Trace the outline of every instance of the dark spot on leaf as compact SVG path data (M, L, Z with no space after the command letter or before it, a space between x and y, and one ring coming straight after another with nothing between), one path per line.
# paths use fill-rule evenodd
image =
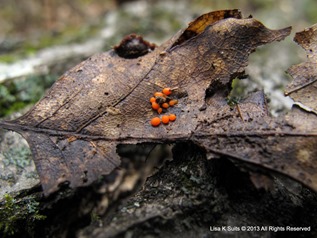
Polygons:
M59 184L58 185L59 188L62 189L69 188L70 182L69 181L65 181Z
M178 99L187 97L188 96L188 92L184 89L180 88L176 88L178 89L173 90L173 96Z
M205 102L199 109L199 111L203 111L207 109L207 106Z
M144 40L141 36L135 34L131 34L123 38L120 44L114 47L115 52L121 57L129 59L137 58L146 54L154 50L156 45Z
M82 176L83 183L87 183L88 181L88 171L84 171L84 174Z
M244 79L248 78L248 75L244 73L242 74L237 76L238 79Z

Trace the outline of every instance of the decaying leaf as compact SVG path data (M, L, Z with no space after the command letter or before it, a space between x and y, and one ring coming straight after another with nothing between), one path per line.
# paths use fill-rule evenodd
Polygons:
M119 144L135 144L144 142L157 143L191 140L204 149L210 157L228 156L233 159L245 162L291 176L317 191L316 158L316 126L312 123L306 128L296 122L297 114L304 118L309 118L311 122L316 119L296 109L287 118L275 119L268 116L264 94L260 92L254 94L233 109L228 105L226 99L233 79L244 74L248 61L248 57L258 46L283 39L290 34L291 27L279 30L269 30L256 20L251 18L242 18L238 9L208 13L191 22L188 28L178 33L167 42L139 57L120 57L115 50L93 56L64 74L53 86L46 96L40 101L25 115L13 121L4 121L0 122L2 128L16 131L24 136L30 145L45 194L50 194L58 189L59 184L68 181L71 187L75 187L89 185L101 175L108 175L115 171L120 175L120 170L116 170L121 162L116 150ZM149 122L158 113L150 108L149 100L155 92L160 91L165 87L175 88L173 96L178 100L178 104L167 111L177 115L177 120L169 125L151 126ZM131 176L131 181L139 180Z
M285 91L285 95L289 95L297 104L306 110L317 114L317 105L316 101L317 95L317 60L317 23L311 27L303 31L296 34L294 39L298 44L304 48L307 54L308 61L291 67L288 69L288 73L294 78L293 82L287 87Z
M249 96L245 101L240 103L235 110L230 111L229 106L222 106L220 110L214 110L211 106L207 109L211 111L206 118L204 118L203 123L209 126L202 126L201 131L197 130L193 137L199 137L195 140L210 153L210 156L225 156L236 160L243 161L258 165L257 170L261 170L261 167L290 176L303 183L316 191L317 189L316 163L317 155L317 145L316 134L317 130L316 115L305 111L309 107L314 109L308 111L314 111L317 105L315 100L316 88L314 85L316 77L316 55L312 53L316 50L317 37L316 25L311 28L296 34L295 41L301 44L307 51L309 57L309 61L299 65L290 67L288 71L295 79L287 88L286 94L306 105L305 110L302 110L295 106L293 107L292 111L283 118L274 119L268 116L264 93L258 92ZM259 185L264 182L263 187L267 186L270 183L265 183L265 179L258 180L254 179L254 175L251 171L251 179ZM248 168L254 171L254 168Z

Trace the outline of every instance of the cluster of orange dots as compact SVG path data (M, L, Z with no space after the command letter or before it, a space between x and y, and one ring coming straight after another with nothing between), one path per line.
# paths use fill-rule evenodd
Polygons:
M172 99L169 97L172 93L172 89L170 88L165 88L160 92L155 92L153 97L150 98L150 102L153 110L157 111L158 114L161 114L162 112L170 107L172 107L177 104L178 101L176 99ZM176 115L174 114L170 114L168 115L164 115L160 118L161 117L155 117L151 119L151 125L155 127L160 125L161 123L166 124L167 124L171 121L172 122L176 120Z

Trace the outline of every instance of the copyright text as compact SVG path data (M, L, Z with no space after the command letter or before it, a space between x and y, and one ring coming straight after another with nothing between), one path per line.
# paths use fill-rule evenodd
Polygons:
M286 232L284 231L291 232L296 232L301 231L299 232L306 231L311 231L311 227L310 226L306 227L283 226L210 226L209 229L212 232L238 232L242 231L251 232L264 231L264 232L268 231L275 232Z

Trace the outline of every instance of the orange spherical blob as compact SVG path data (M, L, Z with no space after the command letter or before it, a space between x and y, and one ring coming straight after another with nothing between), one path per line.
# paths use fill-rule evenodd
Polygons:
M160 125L161 121L159 117L155 117L151 119L151 122L150 122L152 126L156 127Z
M169 106L173 106L177 104L178 102L178 100L174 99L173 99L169 101Z
M151 97L150 100L151 103L156 102L156 98L155 97Z
M167 96L171 94L172 92L171 88L165 88L162 90L163 94L167 95Z
M176 115L174 114L170 114L169 117L170 122L171 121L175 121L176 119Z
M161 92L155 92L154 95L156 97L164 97L165 95Z
M169 117L170 116L164 115L162 117L162 121L164 124L168 124L170 120Z
M167 109L169 106L169 104L167 103L163 103L162 106L163 108Z
M161 114L163 110L162 108L158 108L157 110L158 114Z
M152 107L154 110L158 110L160 107L160 105L158 103L154 102L152 102Z

